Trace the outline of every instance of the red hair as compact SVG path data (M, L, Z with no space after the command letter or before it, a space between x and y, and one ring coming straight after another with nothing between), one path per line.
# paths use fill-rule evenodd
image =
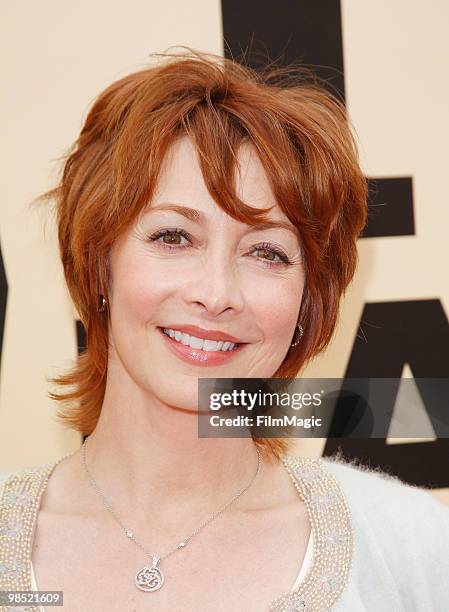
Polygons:
M57 416L64 423L87 435L94 430L101 410L105 389L108 358L108 316L98 311L98 297L109 285L108 255L112 244L135 220L151 199L165 153L175 138L187 134L195 145L206 187L217 204L236 220L255 225L265 219L265 211L245 204L235 193L234 174L237 150L242 142L249 142L255 147L279 206L299 232L303 250L306 281L299 318L305 332L298 346L291 348L273 378L295 377L304 365L328 345L336 324L340 299L353 276L357 259L356 242L367 220L367 183L359 166L357 148L345 107L337 98L322 88L309 72L299 67L269 67L259 72L232 60L189 49L181 54L154 54L164 60L116 81L99 95L88 114L78 138L66 156L59 185L41 197L55 199L60 253L68 289L87 333L87 347L70 371L50 380L63 388L48 395L63 404ZM255 439L256 444L269 455L279 457L288 447L289 439Z

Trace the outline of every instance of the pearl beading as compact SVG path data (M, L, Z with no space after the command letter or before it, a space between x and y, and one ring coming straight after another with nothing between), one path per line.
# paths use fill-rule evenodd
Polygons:
M41 497L47 485L49 475L57 464L72 453L68 453L57 460L35 468L28 468L16 471L6 479L0 489L0 590L7 591L26 591L31 590L31 563L33 538L37 515L39 510ZM40 607L34 606L0 606L0 612L38 612Z
M353 548L353 535L350 511L344 494L338 482L320 459L315 460L286 454L282 461L307 509L313 535L314 546L312 564L304 579L298 587L277 597L269 608L270 612L329 612L348 584ZM57 460L38 468L31 468L16 472L6 479L0 492L0 590L31 590L31 560L33 536L42 495L47 485L49 476L57 464L72 453L68 453ZM0 606L0 612L38 612L38 606L12 608L8 606Z
M348 584L353 548L353 534L351 516L346 498L338 482L321 460L285 455L282 461L307 509L312 530L314 547L312 565L300 585L296 588L278 597L270 606L270 612L328 612L336 602Z

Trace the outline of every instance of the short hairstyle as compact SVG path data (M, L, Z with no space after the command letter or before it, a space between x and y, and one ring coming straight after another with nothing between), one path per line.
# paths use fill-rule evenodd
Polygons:
M62 388L48 396L61 403L57 419L84 434L90 434L95 428L104 398L108 359L108 313L98 311L98 297L109 285L109 254L112 244L134 221L151 200L165 153L176 138L185 135L190 137L195 146L206 187L216 203L234 219L255 225L264 221L266 213L242 202L235 191L234 174L238 147L245 142L255 147L279 206L298 231L304 258L305 284L299 318L305 332L298 345L291 348L273 377L294 378L305 364L328 345L335 329L341 297L353 277L357 260L356 242L365 224L367 215L367 182L360 168L353 129L343 103L324 88L309 70L297 65L282 67L271 64L257 71L244 63L188 48L182 53L153 54L154 64L118 80L104 90L93 103L77 139L65 156L59 184L39 199L54 200L61 259L68 288L87 335L87 345L70 371L49 380ZM280 458L289 446L288 438L253 439L267 456Z

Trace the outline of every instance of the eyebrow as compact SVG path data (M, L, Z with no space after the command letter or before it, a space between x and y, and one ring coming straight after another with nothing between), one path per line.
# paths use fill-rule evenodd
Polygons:
M155 211L173 211L185 217L191 221L200 224L204 224L205 220L205 216L202 212L192 208L175 204L166 204L149 208L148 212ZM277 229L284 229L293 232L297 237L298 233L294 226L286 221L281 220L277 221L273 220L268 220L256 225L251 225L251 231L255 231L274 228Z

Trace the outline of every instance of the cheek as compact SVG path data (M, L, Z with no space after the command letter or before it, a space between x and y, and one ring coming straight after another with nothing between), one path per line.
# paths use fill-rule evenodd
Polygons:
M144 323L157 315L158 307L173 290L173 282L165 267L157 262L153 262L148 266L148 258L135 257L122 260L114 275L114 307L126 319Z
M291 335L293 327L296 325L300 308L304 285L302 277L294 279L276 279L268 279L255 285L249 295L248 301L251 303L251 309L254 314L254 318L259 328L267 340L279 341L285 335Z

